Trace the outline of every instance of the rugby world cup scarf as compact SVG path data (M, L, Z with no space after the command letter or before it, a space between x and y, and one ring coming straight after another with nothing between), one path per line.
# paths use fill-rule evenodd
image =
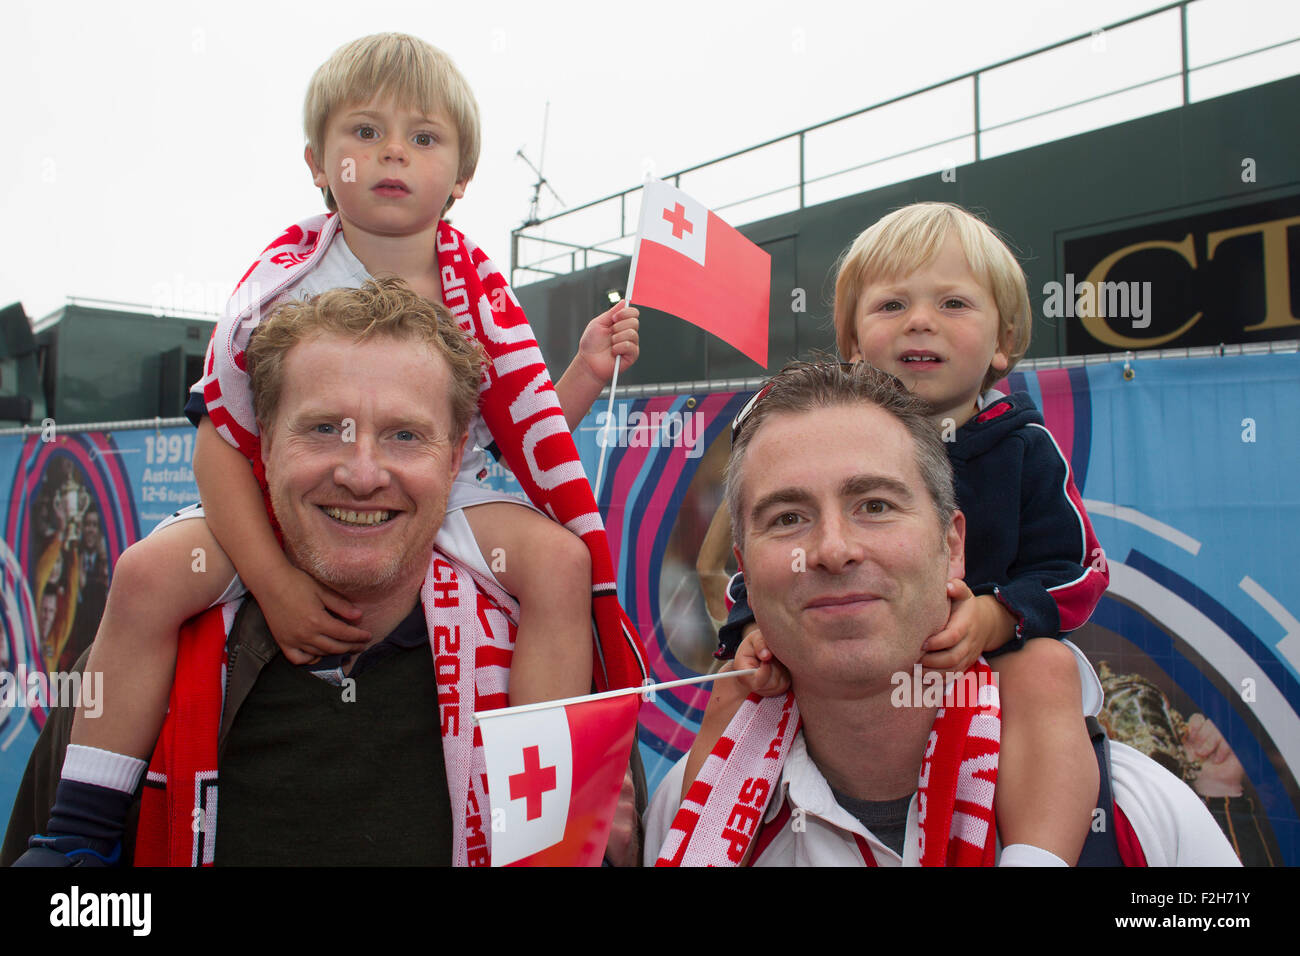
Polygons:
M637 633L618 602L614 569L601 517L537 342L514 293L490 259L480 249L444 221L437 225L436 244L444 301L462 329L476 339L490 358L480 390L479 411L511 470L533 503L584 541L591 555L596 685L601 690L639 685L646 676L645 658ZM313 217L288 229L262 252L243 276L209 345L202 387L206 410L216 430L250 460L265 494L257 427L244 356L250 333L278 299L319 262L340 231L340 218L330 214Z
M711 752L678 810L655 865L660 866L739 866L758 832L768 802L778 793L782 769L800 721L792 692L778 697L749 696ZM938 709L926 746L918 782L917 811L921 866L990 866L994 864L996 832L993 809L1000 741L1000 703L991 670L981 657L973 668L979 700L957 700L950 687L945 707Z
M453 865L490 865L490 814L481 734L471 718L475 711L507 706L507 682L514 643L518 609L514 601L490 580L436 552L420 593L435 665L442 742L453 821ZM167 715L148 770L141 805L135 856L136 866L211 866L214 862L217 823L219 731L223 712L229 636L240 600L210 610L186 623L181 632L175 677Z

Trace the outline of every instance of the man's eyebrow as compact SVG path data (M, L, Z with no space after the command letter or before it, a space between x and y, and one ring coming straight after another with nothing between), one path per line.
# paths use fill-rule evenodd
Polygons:
M850 477L843 482L840 489L841 497L852 497L879 491L889 492L904 502L909 503L913 500L914 496L910 488L900 480L889 476L876 474L861 474Z
M338 410L323 406L305 406L286 418L291 426L299 426L321 422L340 423L351 416L342 413ZM418 414L396 414L381 417L379 423L382 428L395 428L418 429L425 431L436 431L436 423L432 418Z
M766 510L776 505L787 504L803 504L812 501L812 495L805 489L792 486L776 490L761 497L754 504L750 513L750 519L755 520Z

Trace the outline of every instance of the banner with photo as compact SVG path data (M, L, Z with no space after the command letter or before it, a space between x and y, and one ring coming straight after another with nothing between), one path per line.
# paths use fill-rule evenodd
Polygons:
M1071 636L1094 661L1108 693L1103 719L1112 735L1148 753L1200 792L1248 865L1300 865L1300 600L1294 587L1300 548L1292 535L1300 522L1300 354L1138 361L1014 374L1002 387L1030 393L1067 456L1109 561L1112 585L1088 624ZM28 756L45 717L51 691L36 676L67 669L93 637L115 561L125 548L178 508L198 499L190 466L194 430L188 427L0 436L0 486L6 494L0 648L0 820L6 820ZM735 568L721 487L731 421L750 393L713 392L618 400L610 417L601 404L574 434L589 475L594 475L602 444L608 445L600 502L619 569L622 601L643 636L655 681L666 681L710 670L726 577ZM707 685L665 691L640 710L640 748L652 788L689 747L708 696ZM1201 761L1192 747L1219 734L1231 752L1225 760ZM520 487L503 468L493 466L486 481L517 494Z
M1030 393L1067 456L1110 564L1111 585L1089 623L1072 635L1102 676L1108 694L1102 719L1112 736L1148 753L1200 792L1248 865L1300 864L1300 601L1295 586L1300 550L1293 533L1300 520L1300 355L1281 354L1137 361L1013 374L1000 388ZM604 408L579 426L579 448L591 474L603 443L610 445L600 502L620 565L620 594L646 645L655 680L664 681L708 670L716 644L714 621L725 616L722 595L726 578L735 568L721 486L732 418L750 395L718 392L617 402L612 433L606 433ZM663 693L641 711L640 744L652 788L689 747L710 691L697 685ZM1232 752L1225 760L1201 761L1193 749L1218 733Z

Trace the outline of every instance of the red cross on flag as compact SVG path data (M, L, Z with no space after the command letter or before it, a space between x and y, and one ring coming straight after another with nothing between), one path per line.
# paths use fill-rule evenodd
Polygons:
M635 735L639 697L638 693L539 709L510 708L476 715L483 741L491 806L491 849L493 866L595 866L601 863Z
M629 281L628 298L632 302L675 315L719 337L765 368L768 361L768 336L771 260L769 255L699 203L663 181L648 180L643 189L641 215Z

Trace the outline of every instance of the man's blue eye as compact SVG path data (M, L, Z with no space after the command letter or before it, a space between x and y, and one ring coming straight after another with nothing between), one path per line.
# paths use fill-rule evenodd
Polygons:
M335 429L334 425L326 423L323 423L316 425L314 430L319 434L333 434Z
M395 437L400 441L414 441L416 437L414 433L408 430L401 430L396 433Z

